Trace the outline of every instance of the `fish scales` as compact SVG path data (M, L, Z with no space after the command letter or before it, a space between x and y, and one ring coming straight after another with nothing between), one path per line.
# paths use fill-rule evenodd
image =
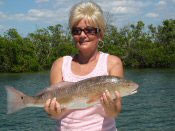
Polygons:
M113 92L117 91L119 92L121 97L131 95L137 92L138 84L132 81L127 80L114 76L99 76L91 78L90 78L73 83L74 82L61 82L57 84L45 89L35 96L29 96L11 87L6 87L7 95L7 103L8 113L12 113L26 107L43 107L47 99L51 99L55 97L56 97L58 102L60 103L61 107L64 106L69 109L80 109L92 106L98 103L100 98L105 90L108 90L112 96L113 99L115 99L115 93Z
M57 100L63 102L61 101L62 99L64 104L65 99L64 101L63 98L66 99L69 97L70 98L72 93L71 90L67 90L69 87L69 89L72 87L68 86L63 86L65 87L50 87L48 91L47 89L42 92L43 93L36 96L35 95L36 99L36 103L35 101L36 105L37 103L40 104L43 104L47 101L45 100L51 99L55 97L57 98Z
M92 96L98 95L98 96L108 88L109 91L112 91L114 85L111 81L110 77L97 77L96 79L92 78L78 82L75 84L66 86L59 88L55 88L52 90L50 90L43 92L42 96L41 96L36 100L41 100L40 102L38 101L34 103L40 103L41 104L46 102L44 101L50 98L56 97L59 103L60 101L62 104L70 100L70 99L74 99L78 98L79 99L84 98L94 97ZM42 100L40 98L40 97L45 98ZM92 91L93 89L93 93Z

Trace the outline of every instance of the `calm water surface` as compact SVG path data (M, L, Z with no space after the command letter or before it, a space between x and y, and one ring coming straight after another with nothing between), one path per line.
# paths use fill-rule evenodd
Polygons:
M130 79L138 83L140 87L137 94L130 96L122 98L122 111L116 121L116 125L119 131L175 131L175 69L127 69L125 75L127 79ZM55 121L50 119L43 110L42 108L27 108L20 111L16 113L10 115L6 115L6 93L4 87L6 85L10 85L28 94L33 95L49 85L49 75L48 71L43 73L33 73L11 74L0 74L0 131L34 131L32 130L41 131L51 131L55 129Z

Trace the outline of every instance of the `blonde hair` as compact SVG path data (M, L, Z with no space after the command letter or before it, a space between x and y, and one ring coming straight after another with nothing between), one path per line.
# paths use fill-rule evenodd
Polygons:
M72 28L78 24L83 18L87 19L90 24L93 24L91 25L100 29L100 34L103 38L105 32L106 26L106 21L104 17L102 9L101 10L100 6L93 2L81 2L79 3L75 5L74 5L70 11L69 23L69 27L72 31Z

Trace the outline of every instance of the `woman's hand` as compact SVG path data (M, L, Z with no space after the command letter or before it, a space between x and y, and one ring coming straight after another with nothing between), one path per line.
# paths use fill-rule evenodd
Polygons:
M114 101L112 98L109 92L109 91L106 90L103 94L101 98L101 103L104 109L107 116L110 117L115 117L120 113L121 109L121 99L120 95L116 90L115 92L116 98Z
M56 101L56 98L52 98L54 99L48 99L45 104L44 108L45 110L51 118L58 119L61 117L65 110L65 108L61 109L61 108L60 104Z

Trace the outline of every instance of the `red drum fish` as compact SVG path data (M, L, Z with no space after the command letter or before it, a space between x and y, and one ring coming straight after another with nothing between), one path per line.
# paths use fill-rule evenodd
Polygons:
M100 103L100 98L105 91L108 90L110 94L111 94L113 99L115 99L115 91L119 92L121 97L131 95L136 93L138 88L138 84L132 81L131 81L121 78L114 76L96 76L98 77L94 77L79 81L80 82L60 82L47 88L46 88L36 95L34 96L29 96L19 91L12 87L6 87L7 97L7 114L9 114L17 111L24 108L29 107L44 107L45 104L47 100L56 97L56 100L60 103L61 107L65 107L68 109L80 109L89 107L94 105L98 103Z

